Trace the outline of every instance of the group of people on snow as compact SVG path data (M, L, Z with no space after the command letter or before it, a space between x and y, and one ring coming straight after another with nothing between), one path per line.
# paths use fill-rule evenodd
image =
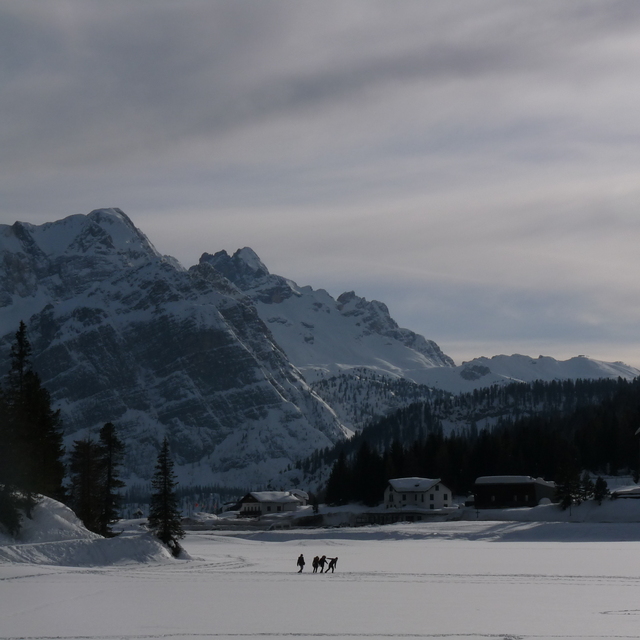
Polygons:
M324 555L321 557L315 556L312 562L313 573L317 573L320 567L320 573L325 573L325 565L327 565L326 570L327 574L330 569L333 574L337 565L338 557L328 558ZM299 568L299 573L301 573L305 565L304 554L300 554L297 561L297 565Z

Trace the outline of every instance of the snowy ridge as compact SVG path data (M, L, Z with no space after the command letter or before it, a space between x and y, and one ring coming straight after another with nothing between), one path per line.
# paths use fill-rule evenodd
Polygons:
M540 356L536 358L518 354L510 355L498 355L491 358L483 357L477 358L450 369L441 369L421 372L413 377L424 384L456 393L466 392L496 384L501 385L517 382L592 379L621 377L630 380L640 375L640 370L620 362L611 363L594 360L584 356L578 356L561 362L549 356Z
M299 287L295 282L269 272L252 250L244 248L229 256L224 250L213 255L204 254L199 262L210 264L253 301L258 313L293 364L311 381L358 367L364 367L396 377L411 378L411 371L454 366L453 361L441 351L437 344L407 329L400 328L390 315L387 306L378 301L368 301L352 292L345 292L335 299L323 289L315 290L308 286Z
M21 320L25 321L33 348L34 366L62 414L67 445L99 429L107 420L115 423L127 445L126 474L131 483L143 483L151 477L160 441L168 435L181 484L218 484L259 489L296 461L346 438L368 423L410 403L434 398L434 389L458 392L517 381L637 376L640 372L621 363L602 363L581 356L564 362L516 355L481 358L457 366L434 342L396 324L384 303L346 292L334 299L327 291L299 285L283 276L273 275L248 246L233 253L202 254L199 264L186 270L172 258L162 256L121 210L112 207L38 226L18 222L0 227L0 369L7 371L9 347Z

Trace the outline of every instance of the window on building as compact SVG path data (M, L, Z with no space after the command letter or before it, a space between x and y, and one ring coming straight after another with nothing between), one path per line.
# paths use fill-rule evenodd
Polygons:
M434 504L430 504L430 509L435 509L435 508Z
M425 498L424 494L421 494L421 502L424 502L424 498Z
M267 506L267 511L270 512L271 510L271 506Z
M448 500L448 495L449 494L445 493L443 495L443 500L446 500L444 501Z
M439 485L436 485L435 488L436 491L439 491Z
M406 494L402 494L402 500L406 500Z
M430 499L432 502L435 498L435 494L430 494Z

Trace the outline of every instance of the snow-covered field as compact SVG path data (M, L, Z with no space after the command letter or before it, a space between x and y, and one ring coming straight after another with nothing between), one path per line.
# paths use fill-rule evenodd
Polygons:
M88 639L93 640L268 638L640 638L640 522L548 522L470 521L410 524L377 527L261 532L190 532L183 544L191 559L173 560L151 539L131 528L114 541L82 535L62 513L35 520L23 543L15 544L7 538L0 539L0 639ZM311 574L310 559L322 554L340 557L335 574ZM308 562L303 574L296 573L295 561L302 552ZM90 548L102 548L94 555Z

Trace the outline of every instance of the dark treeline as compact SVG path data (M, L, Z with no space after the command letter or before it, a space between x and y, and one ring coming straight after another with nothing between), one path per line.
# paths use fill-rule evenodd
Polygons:
M310 466L333 458L331 474L326 487L325 500L330 503L362 502L371 505L379 503L389 478L416 476L440 478L457 493L464 494L471 491L476 478L483 475L530 475L551 480L564 478L585 469L597 474L633 471L637 478L639 465L639 443L635 432L640 424L640 381L587 381L517 385L510 389L487 389L475 394L465 394L483 402L501 393L513 398L516 392L529 402L534 392L546 408L526 417L502 417L493 428L478 430L470 427L445 436L431 406L423 403L408 407L367 428L347 443L318 453L306 462ZM555 405L548 400L555 396Z
M368 425L348 441L341 442L332 447L321 449L295 465L310 476L326 465L333 465L342 451L348 457L352 456L364 441L380 453L396 440L406 446L431 434L437 434L443 431L442 424L445 420L456 424L456 432L472 436L478 433L478 424L503 424L512 422L524 417L551 417L572 412L585 407L590 407L611 399L625 382L620 379L591 380L537 381L530 383L513 383L501 386L496 385L457 395L438 395L428 402L414 403Z
M107 537L114 535L111 526L118 520L121 502L120 489L126 485L120 478L119 471L124 453L124 445L117 436L116 429L112 423L107 423L100 429L98 442L89 437L82 440L74 441L69 463L70 482L68 503L88 529Z
M236 501L247 492L246 487L232 487L220 485L205 485L192 484L176 487L176 495L181 503L195 505L196 503L206 511L221 507L222 502ZM142 506L149 504L151 493L151 484L132 484L122 494L121 504L128 506Z
M10 369L0 390L0 522L10 533L15 534L20 530L22 509L29 516L40 494L59 499L66 497L63 482L65 470L62 458L64 452L59 411L52 410L49 392L41 385L40 377L31 367L31 347L26 334L26 325L21 321L10 351Z
M88 529L106 536L112 535L111 525L119 518L120 489L125 485L118 476L124 449L112 422L102 426L97 442L90 437L74 442L67 470L64 460L64 450L60 412L52 410L50 395L41 384L39 375L32 368L32 348L27 336L26 324L21 321L10 351L10 366L8 374L0 387L0 524L12 535L19 534L23 513L30 518L32 509L43 495L65 502L72 508ZM69 471L69 484L65 486L65 473Z

